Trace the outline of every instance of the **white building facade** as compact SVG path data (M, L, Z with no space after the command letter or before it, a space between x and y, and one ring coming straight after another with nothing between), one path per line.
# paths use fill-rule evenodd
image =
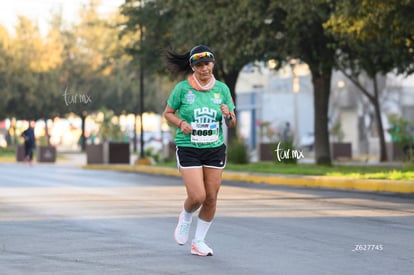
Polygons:
M278 142L282 136L288 122L294 134L296 146L305 145L306 140L312 141L314 126L314 112L313 87L310 72L307 65L297 62L287 65L276 71L271 69L272 63L258 62L244 67L240 74L236 87L236 104L238 117L239 133L253 155L252 159L258 159L257 150L259 143ZM353 156L362 155L379 155L379 142L372 107L360 90L354 85L341 73L335 71L332 78L330 103L328 117L331 128L335 121L340 120L344 134L343 142L348 142L352 143ZM378 81L381 95L380 102L383 114L382 118L385 131L390 127L387 116L392 113L400 115L410 121L414 121L414 75L406 78L389 74ZM370 92L372 84L367 79L364 84ZM390 142L390 136L386 131L386 141Z

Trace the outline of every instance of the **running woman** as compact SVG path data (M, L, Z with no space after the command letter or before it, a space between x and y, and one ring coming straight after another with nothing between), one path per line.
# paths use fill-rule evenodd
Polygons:
M228 85L215 79L213 72L215 61L214 54L207 46L199 45L184 54L178 54L173 51L166 51L166 63L168 68L175 73L189 74L188 78L178 83L173 90L168 99L164 114L166 120L177 126L175 141L177 162L186 189L187 195L174 234L175 241L181 246L188 242L190 229L194 212L199 209L195 234L191 246L191 254L202 256L213 256L213 251L205 242L205 238L215 216L217 197L221 183L223 170L226 163L226 147L223 136L222 121L229 127L234 127L236 123L235 108Z

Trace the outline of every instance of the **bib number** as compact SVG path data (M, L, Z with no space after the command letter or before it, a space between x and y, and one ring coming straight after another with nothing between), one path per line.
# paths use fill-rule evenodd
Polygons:
M206 123L202 123L192 122L191 124L193 131L192 129L191 138L191 142L198 143L209 143L216 142L219 136L218 129L219 131L218 122Z

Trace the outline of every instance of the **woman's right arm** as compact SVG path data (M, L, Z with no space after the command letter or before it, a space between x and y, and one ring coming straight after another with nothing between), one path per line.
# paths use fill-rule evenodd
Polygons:
M163 115L167 121L176 126L179 127L179 125L181 121L182 120L175 115L176 110L175 110L168 105L167 105L164 111Z
M167 105L163 113L164 118L169 122L174 125L181 129L181 130L184 134L188 134L191 133L192 129L190 124L189 124L184 120L177 117L175 113L177 112L167 104Z

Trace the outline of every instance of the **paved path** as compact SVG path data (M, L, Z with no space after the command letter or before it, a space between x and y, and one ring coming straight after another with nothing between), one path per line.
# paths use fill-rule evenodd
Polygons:
M220 193L217 216L206 241L215 249L215 256L206 258L189 255L189 245L179 246L175 244L172 235L184 196L184 189L179 178L123 172L85 170L74 166L56 165L36 165L30 168L22 164L0 164L0 274L250 274L411 274L414 266L414 197L410 195L380 195L368 193L307 189L232 182L225 182Z

